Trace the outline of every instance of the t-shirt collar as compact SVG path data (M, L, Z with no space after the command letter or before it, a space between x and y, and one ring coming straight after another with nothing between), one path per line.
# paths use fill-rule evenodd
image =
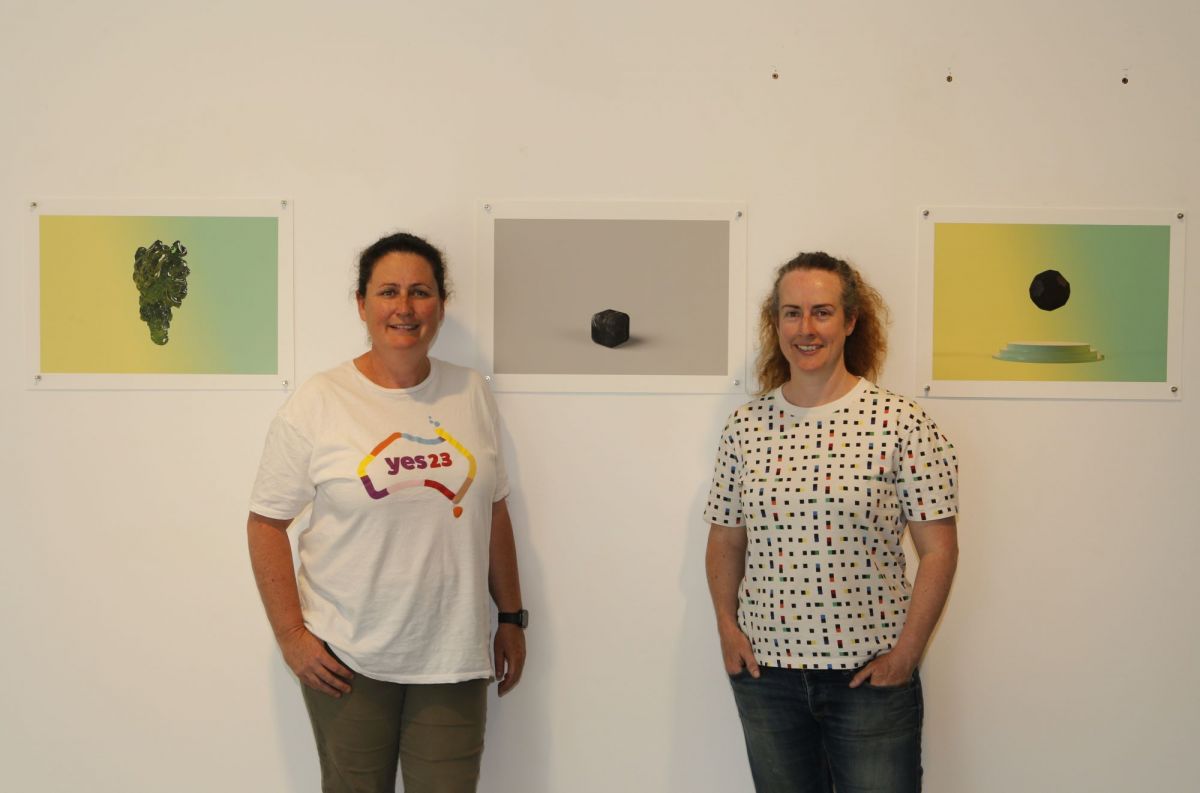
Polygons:
M419 383L409 388L390 388L382 386L372 381L361 372L352 360L346 363L350 368L358 382L365 388L374 392L390 396L399 397L417 396L431 387L438 379L441 361L430 356L430 371L427 377Z
M852 389L839 398L827 403L811 407L804 407L793 405L782 395L782 386L771 391L768 396L779 410L800 420L806 420L828 416L857 402L870 386L866 378L860 377Z

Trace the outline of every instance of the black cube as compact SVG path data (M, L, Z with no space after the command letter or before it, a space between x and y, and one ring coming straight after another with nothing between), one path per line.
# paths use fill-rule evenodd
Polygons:
M623 312L611 309L606 309L593 315L591 321L591 337L594 342L613 349L629 340L630 319L629 315Z

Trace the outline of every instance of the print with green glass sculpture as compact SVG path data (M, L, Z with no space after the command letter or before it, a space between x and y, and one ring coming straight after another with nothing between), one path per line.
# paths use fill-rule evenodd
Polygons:
M168 332L174 309L180 307L188 292L187 280L190 270L186 264L187 249L178 239L169 247L160 240L156 240L148 247L139 247L134 256L133 280L139 292L139 313L142 320L147 323L153 343L162 346L169 341Z

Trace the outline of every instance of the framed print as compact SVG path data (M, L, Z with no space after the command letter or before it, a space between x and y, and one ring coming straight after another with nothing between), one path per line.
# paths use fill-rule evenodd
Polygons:
M745 391L745 346L746 208L736 203L633 203L491 202L481 206L479 220L479 321L485 371L499 391L534 391L708 393Z
M920 264L919 390L930 396L1138 399L1176 399L1180 394L1185 215L1179 211L1129 210L937 208L922 211L920 221Z
M276 389L288 387L293 379L292 288L292 225L287 200L66 200L31 201L27 240L27 337L31 387L46 389Z

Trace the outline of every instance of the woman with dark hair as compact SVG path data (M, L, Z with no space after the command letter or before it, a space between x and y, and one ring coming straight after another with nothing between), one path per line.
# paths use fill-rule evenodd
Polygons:
M300 680L317 743L325 791L393 791L399 763L406 791L468 792L476 790L483 744L487 682L494 674L502 696L518 683L524 666L526 613L522 608L514 536L506 504L508 484L500 452L496 408L490 392L477 372L432 358L428 355L444 317L448 289L443 255L424 239L403 232L380 239L361 254L356 292L358 311L370 337L370 350L305 382L281 409L270 427L251 499L247 530L252 566L266 612L286 663ZM311 505L311 516L298 538L299 576L295 575L287 531L294 518ZM489 654L490 600L500 612Z
M757 793L836 790L905 793L920 790L922 698L917 666L944 605L957 564L957 464L951 444L916 403L873 385L886 353L886 308L879 294L848 263L823 253L803 253L781 267L760 314L759 397L734 410L722 434L705 517L710 523L706 565L723 656L741 719ZM906 528L921 560L914 584L907 582L901 540Z

